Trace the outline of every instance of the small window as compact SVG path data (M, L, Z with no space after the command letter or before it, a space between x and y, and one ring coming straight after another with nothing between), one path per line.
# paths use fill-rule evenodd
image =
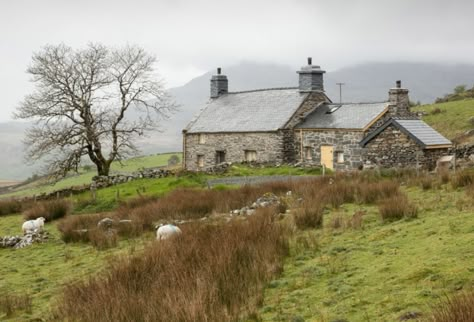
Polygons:
M249 162L256 161L257 158L257 154L255 150L246 150L245 153L245 161Z
M203 168L204 166L204 155L198 155L197 158L197 163L199 168Z
M304 148L305 150L305 159L308 160L312 160L312 148L310 147L306 147Z
M337 163L344 163L344 153L342 151L338 151L337 153L336 151L336 157Z
M198 136L199 144L204 144L206 143L206 139L205 134L199 134Z
M225 161L225 151L216 151L216 164L224 163Z

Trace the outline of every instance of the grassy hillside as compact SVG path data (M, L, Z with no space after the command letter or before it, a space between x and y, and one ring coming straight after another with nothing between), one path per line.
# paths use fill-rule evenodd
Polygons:
M446 137L459 143L474 143L474 134L466 138L465 133L469 130L474 129L474 123L473 119L474 115L474 99L463 100L429 105L425 105L414 108L414 111L422 111L428 113L422 119Z
M27 248L18 250L8 249L0 249L0 291L3 295L8 294L27 294L33 297L32 313L23 312L12 319L7 321L26 321L33 317L44 317L53 303L62 285L69 281L96 273L102 269L112 255L132 253L143 248L145 240L153 240L152 234L145 235L138 239L122 241L117 248L100 251L91 246L83 244L65 244L61 240L55 223L47 223L45 229L50 233L50 240L44 244L37 244ZM9 235L19 235L23 218L19 214L0 218L0 236ZM0 311L0 320L4 321L5 317Z
M93 167L85 168L81 168L78 174L74 174L53 184L47 183L44 179L36 181L22 187L15 191L1 196L1 197L26 196L37 195L43 193L49 193L58 190L75 186L79 186L89 184L92 178L97 174ZM173 155L177 155L181 160L181 153L168 153L164 154L160 154L133 158L126 160L121 163L117 162L112 163L111 174L122 173L130 173L143 168L149 168L166 166L168 159Z
M418 209L417 218L386 222L381 221L378 206L362 203L347 202L337 206L327 206L324 211L323 228L304 229L292 224L292 214L280 221L294 232L290 245L290 251L280 277L268 283L263 296L258 301L260 308L251 313L251 321L395 321L408 312L420 312L426 315L440 298L474 288L474 255L471 250L474 239L474 189L455 188L449 183L442 184L439 178L431 178L428 185L426 180L402 181L409 184L401 189ZM31 312L18 311L11 321L23 321L31 318L46 317L59 299L64 283L99 274L107 262L115 262L113 255L140 253L154 238L153 231L146 231L138 237L121 238L117 247L99 251L85 243L63 243L55 223L48 223L45 228L52 234L49 242L20 250L0 249L0 294L30 294L33 300ZM141 180L101 190L99 196L99 205L91 205L90 211L98 211L101 203L114 206L117 188L121 199L134 197L138 188L146 195L165 194L174 189L186 186L202 187L203 175L180 178L167 178L160 180ZM23 218L19 215L0 217L0 236L19 233ZM225 198L214 200L226 208L228 203L245 200L252 191L248 187L240 190L228 190ZM187 205L189 211L203 211L211 196L194 201L181 194L170 201L179 200L179 206ZM325 197L332 199L347 195L351 180L329 186ZM228 211L220 213L210 208L209 219L224 216L219 222L223 224L229 220ZM359 226L349 224L355 212L364 213ZM288 188L279 183L273 187L284 195ZM302 193L312 188L316 194L322 189L310 185L303 188ZM192 235L198 226L190 226L188 233ZM156 213L159 208L144 208L151 210L150 214ZM245 221L247 216L240 216L234 220ZM76 204L87 204L86 200L77 200ZM167 198L161 198L156 205L165 202ZM218 191L206 190L210 194L220 192L221 186ZM215 254L231 254L216 250ZM197 225L206 224L198 219ZM4 317L0 310L0 320ZM374 178L368 177L372 183Z
M323 230L298 233L292 248L292 256L288 259L282 277L269 284L265 294L265 300L260 313L263 321L397 321L406 312L417 312L425 314L444 296L474 287L474 254L471 250L474 239L474 220L472 202L470 207L463 209L459 205L465 197L463 191L449 191L442 190L424 191L418 188L406 189L411 200L417 204L420 210L417 219L384 224L380 222L377 207L348 204L326 213ZM361 229L346 227L335 228L334 219L340 217L347 221L356 211L367 211Z

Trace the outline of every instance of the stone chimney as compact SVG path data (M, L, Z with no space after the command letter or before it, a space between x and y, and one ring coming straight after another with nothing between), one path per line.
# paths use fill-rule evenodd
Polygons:
M308 56L308 65L301 67L300 71L296 71L299 75L299 91L304 92L314 91L318 91L322 92L324 91L323 78L324 70L321 70L320 66L312 65L312 58Z
M401 82L399 79L396 83L396 87L389 90L389 103L391 104L390 109L392 116L411 116L409 98L408 94L409 90L401 87Z
M213 75L210 82L211 82L210 95L211 98L216 98L223 94L229 93L228 92L228 81L227 76L223 75L221 75L221 67L217 68L217 75Z

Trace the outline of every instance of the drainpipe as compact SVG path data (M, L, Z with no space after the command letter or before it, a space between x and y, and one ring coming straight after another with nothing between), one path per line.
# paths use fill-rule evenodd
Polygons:
M303 147L303 131L304 130L300 129L300 162L303 162L303 152L304 154Z
M182 147L183 145L182 160L182 169L185 170L186 170L186 136L187 130L183 130L182 132L183 136L183 140Z

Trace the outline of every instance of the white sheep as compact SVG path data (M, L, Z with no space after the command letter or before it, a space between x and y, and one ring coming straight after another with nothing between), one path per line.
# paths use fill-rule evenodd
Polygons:
M37 231L43 231L45 219L44 217L40 217L34 220L30 220L23 223L22 228L23 234L24 234Z
M156 239L159 240L164 240L170 238L170 237L180 235L182 232L179 227L169 224L165 225L160 225L156 227L157 228L157 235Z

